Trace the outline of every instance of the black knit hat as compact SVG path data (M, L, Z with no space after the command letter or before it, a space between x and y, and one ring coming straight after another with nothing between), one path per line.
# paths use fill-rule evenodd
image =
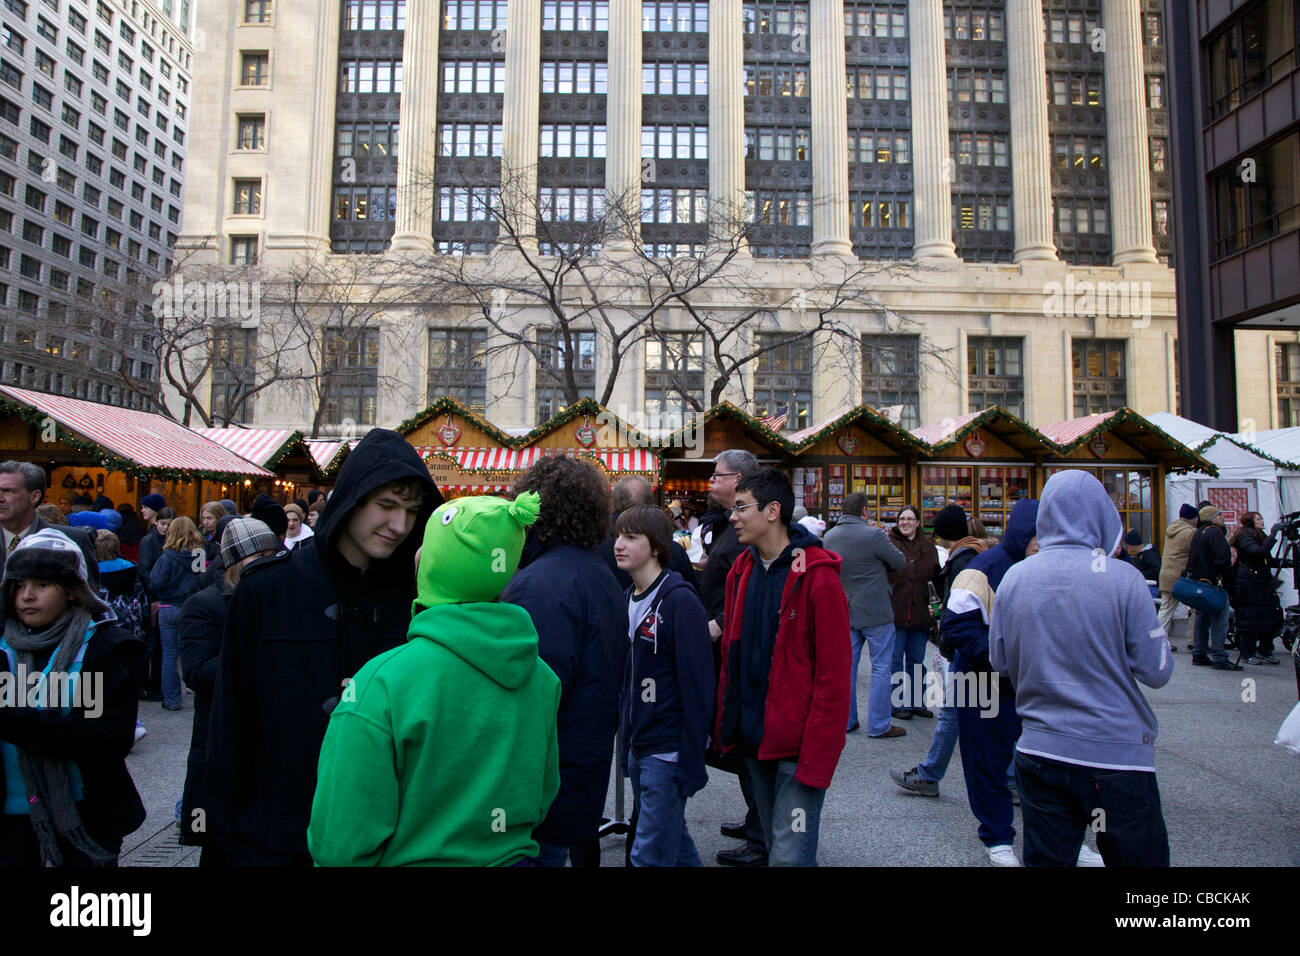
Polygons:
M1141 534L1135 529L1129 531L1125 537L1124 542L1126 545L1135 546L1141 545L1143 542Z
M963 508L955 504L947 506L940 511L936 517L934 525L934 533L937 537L951 541L956 541L966 537L968 533L968 522L967 515Z
M264 494L259 494L255 500L249 516L258 519L267 525L274 534L281 537L287 532L288 524L286 513L282 507L270 497Z

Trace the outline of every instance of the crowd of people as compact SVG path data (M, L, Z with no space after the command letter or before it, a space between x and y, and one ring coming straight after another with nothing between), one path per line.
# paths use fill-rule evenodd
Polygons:
M99 689L97 701L0 702L0 865L115 865L122 842L146 816L124 758L146 731L138 719L141 700L195 710L185 780L175 808L182 843L201 847L200 866L422 865L597 866L612 764L630 779L634 805L625 855L630 866L701 866L685 805L704 787L736 778L746 817L721 829L739 842L716 857L723 866L816 866L822 808L847 738L859 730L858 673L864 647L870 660L864 735L886 741L933 720L925 761L889 776L905 791L934 797L958 748L969 805L991 864L1016 866L1014 805L1021 805L1025 865L1169 865L1169 852L1153 761L1157 722L1139 686L1162 687L1172 676L1178 580L1222 588L1233 597L1238 645L1250 663L1276 663L1271 644L1281 626L1268 537L1253 514L1229 543L1217 508L1186 506L1167 532L1165 561L1123 524L1100 482L1083 470L1053 474L1039 499L1017 501L998 540L955 504L941 510L927 535L918 508L904 507L892 529L875 527L865 496L850 493L833 528L797 515L790 478L741 449L718 454L710 480L712 509L689 528L657 506L644 478L609 484L592 463L562 456L541 458L504 497L443 498L414 449L398 433L374 428L351 452L332 491L283 506L262 495L244 516L230 500L204 503L197 524L155 493L117 509L107 500L46 505L44 470L19 462L0 463L0 525L4 533L1 668ZM1227 610L1195 613L1192 662L1226 669ZM673 533L689 530L701 556L694 564ZM1108 820L1091 850L1084 837L1099 810Z

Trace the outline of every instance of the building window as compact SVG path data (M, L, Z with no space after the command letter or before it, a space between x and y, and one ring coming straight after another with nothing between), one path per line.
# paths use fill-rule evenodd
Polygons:
M1168 139L1162 137L1151 138L1150 145L1151 172L1165 172L1167 168Z
M443 64L443 93L490 93L503 94L505 90L505 60L445 60ZM543 92L606 92L607 76L607 64L586 62L576 63L542 62ZM576 88L582 81L581 72L585 69L588 89L580 90ZM561 89L566 73L574 87L569 89ZM552 88L547 89L548 81Z
M705 388L704 335L696 333L676 333L660 332L646 339L645 394L644 406L646 428L679 428L693 412L705 410Z
M1023 341L1016 338L973 337L968 339L967 354L968 376L968 409L973 412L997 405L1022 418L1024 414Z
M642 66L642 94L649 95L706 96L708 92L708 64L697 62L644 62ZM800 87L806 91L798 95L806 95L807 79L806 70L802 70L803 78ZM786 75L786 82L789 87L792 69L778 70Z
M944 30L945 40L972 40L984 42L1003 42L1005 37L1005 26L1003 10L991 9L986 5L962 10L946 4L944 10Z
M390 59L346 59L341 61L340 93L402 93L403 61Z
M1288 343L1275 346L1277 391L1278 427L1287 428L1300 425L1300 344Z
M746 158L764 161L810 161L811 134L809 128L756 128L750 127L745 129L746 143Z
M256 265L258 261L258 238L254 236L231 236L230 241L230 264L249 266Z
M1206 60L1209 70L1210 120L1215 119L1236 108L1279 78L1295 70L1297 53L1297 25L1294 4L1285 0L1268 0L1248 5L1246 11L1209 42Z
M324 345L324 359L329 382L323 401L323 419L326 424L339 425L349 421L361 425L372 425L376 423L380 342L378 329L346 329L333 327L326 329Z
M225 424L247 424L253 421L253 397L248 394L253 385L256 373L257 329L220 328L214 331L212 361L211 409L214 422Z
M1270 145L1254 150L1249 158L1256 161L1251 183L1244 181L1242 163L1234 164L1213 177L1216 260L1300 227L1300 165L1295 161L1300 152L1300 133L1294 133Z
M569 331L571 350L565 351L563 334L557 330L538 330L538 357L536 375L536 387L537 423L541 424L568 406L565 397L565 379L571 371L580 398L595 398L595 369L596 335L594 331Z
M856 132L850 128L848 135L848 159L850 163L872 164L877 163L890 163L904 165L911 163L910 150L910 140L908 134L899 132ZM1003 162L999 165L1005 165L1006 137L997 137L1001 142Z
M708 159L708 125L683 125L679 126L661 125L648 125L641 128L641 158L688 159Z
M460 157L479 156L490 156L499 157L502 152L503 128L502 124L476 123L441 123L438 129L439 151L440 156L456 156ZM381 145L386 153L387 146L386 142ZM385 124L375 124L381 127Z
M261 179L256 180L235 180L233 186L234 199L233 204L233 215L261 215Z
M541 64L542 92L558 94L607 94L608 74L608 63L593 61L561 62L546 61ZM486 88L466 90L469 92L501 92L504 87L504 61L465 61L461 70L461 83L465 83L464 66L475 67L472 86ZM454 61L444 64L444 83L446 83L448 68L457 66ZM501 90L497 89L499 75Z
M241 66L241 86L265 86L269 77L269 54L265 52L243 52Z
M345 30L379 31L404 30L406 25L406 0L347 0L344 11L345 17Z
M1147 75L1147 105L1149 109L1164 109L1164 99L1163 92L1164 78L1160 75Z
M245 0L244 23L265 23L270 22L271 10L271 0Z
M344 122L339 124L336 131L337 148L335 153L339 157L386 157L397 153L399 126L398 121L386 122ZM492 129L495 139L492 143L493 155L500 155L501 126L497 125Z
M1011 230L1011 196L977 196L961 195L953 198L954 231L971 231L972 230L1006 232Z
M675 187L673 188L645 189L641 190L641 223L703 223L707 222L708 206L707 188Z
M604 158L606 154L606 126L591 124L542 124L540 128L539 149L539 156L549 158Z
M644 0L642 7L642 32L687 32L706 33L708 29L708 2L683 2Z
M608 0L544 0L542 7L542 31L590 31L603 32L608 30Z
M1074 404L1073 415L1078 417L1107 412L1124 407L1127 402L1127 388L1125 372L1125 340L1073 339L1072 344L1072 365Z
M444 5L444 18L443 29L450 31L471 31L475 30L488 31L507 27L507 3L503 0L445 0Z
M911 429L920 426L919 411L920 377L919 370L920 337L896 335L863 335L862 340L863 355L862 376L862 402L878 410L899 407L900 417L895 418L904 428Z
M795 431L811 425L812 399L812 339L808 336L801 337L787 333L756 333L754 350L760 353L754 373L754 398L755 416L762 418L786 413L786 421L780 428L784 431Z
M427 400L430 404L444 396L454 398L479 415L486 414L486 362L487 330L440 328L429 329L429 361L427 379Z

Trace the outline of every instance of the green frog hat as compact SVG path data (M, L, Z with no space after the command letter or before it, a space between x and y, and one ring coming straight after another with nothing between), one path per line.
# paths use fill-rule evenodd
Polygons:
M492 496L463 497L447 502L434 511L426 526L417 574L418 595L413 604L413 615L436 605L495 601L517 570L525 540L525 529L535 523L540 511L540 496L535 492L523 492L513 502Z

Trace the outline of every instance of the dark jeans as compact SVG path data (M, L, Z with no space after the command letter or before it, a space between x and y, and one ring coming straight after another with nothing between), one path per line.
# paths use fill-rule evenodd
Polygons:
M983 711L976 701L956 708L962 764L970 809L979 822L978 837L988 847L1013 844L1015 836L1013 800L1008 785L1008 769L1015 755L1015 746L1021 731L1021 721L1014 707L1014 697L1007 695L998 697L996 713L991 706Z
M1098 849L1107 867L1169 867L1169 847L1155 772L1107 770L1071 764L1017 752L1016 771L1024 828L1024 865L1074 867L1087 826L1095 827Z
M1237 630L1238 649L1242 658L1248 658L1253 655L1264 657L1273 653L1275 629L1257 629L1239 626Z

